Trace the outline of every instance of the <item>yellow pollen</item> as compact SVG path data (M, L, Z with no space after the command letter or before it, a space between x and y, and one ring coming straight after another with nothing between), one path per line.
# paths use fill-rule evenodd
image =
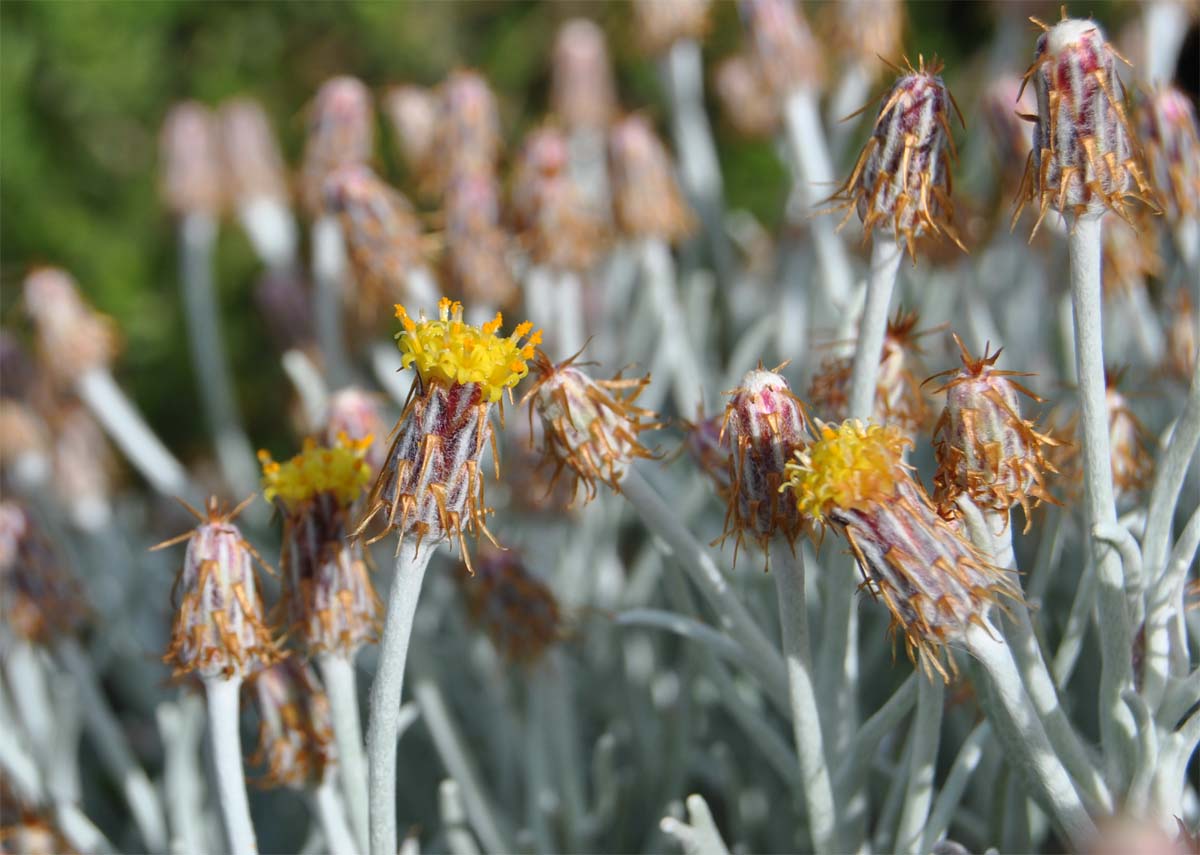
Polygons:
M413 321L401 304L394 307L404 330L396 336L404 368L414 366L424 383L439 382L446 385L478 384L490 402L498 401L506 388L514 386L528 374L527 364L541 340L541 331L532 332L532 323L520 323L508 338L495 335L503 320L500 313L480 327L464 323L462 303L444 298L439 303L439 319ZM527 337L523 345L520 340Z
M359 440L352 440L342 431L333 447L319 447L311 437L305 441L303 451L284 463L275 462L266 451L259 451L258 456L262 465L264 496L269 503L278 498L291 511L322 494L331 494L342 507L349 506L358 498L370 482L371 470L364 457L374 437L369 435Z
M788 479L781 488L792 490L801 513L821 522L832 509L859 510L894 496L898 480L907 476L901 454L910 441L898 427L868 424L853 419L836 426L821 424L819 438L805 449L796 453L796 460L788 463L786 469Z

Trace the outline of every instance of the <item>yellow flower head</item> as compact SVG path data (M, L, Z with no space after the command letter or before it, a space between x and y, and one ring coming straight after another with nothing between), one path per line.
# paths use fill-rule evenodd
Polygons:
M532 332L532 323L526 322L518 325L507 339L496 335L503 319L499 312L492 321L476 327L462 321L462 303L444 298L439 302L439 319L414 321L401 304L395 306L396 316L404 327L397 337L403 367L415 366L423 384L478 384L489 401L497 402L505 389L513 387L528 374L527 364L541 340L541 330ZM520 339L527 336L526 342L522 345Z
M263 469L264 496L269 503L278 498L290 511L322 494L331 494L342 507L350 506L370 483L371 471L364 457L372 441L370 434L359 440L352 440L343 432L332 447L318 446L311 437L305 441L303 451L282 464L274 461L266 451L260 451L258 455Z
M856 420L848 420L837 427L821 423L819 438L806 448L796 453L796 460L788 463L786 469L788 479L781 489L792 489L800 512L821 522L832 509L863 510L869 505L891 498L895 494L898 482L908 476L901 456L905 447L912 443L898 427L863 423Z

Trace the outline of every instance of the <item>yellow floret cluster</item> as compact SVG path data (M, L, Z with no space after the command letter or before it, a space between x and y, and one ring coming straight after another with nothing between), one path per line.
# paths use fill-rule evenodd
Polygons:
M369 435L359 440L350 440L345 433L341 433L333 447L318 446L312 438L305 440L303 451L284 463L275 462L265 450L258 454L263 470L263 493L268 503L279 499L290 511L322 494L331 494L342 507L347 507L358 498L370 482L371 470L364 457L374 437Z
M493 320L477 327L462 321L463 304L444 298L439 302L439 319L414 321L401 304L395 306L396 314L404 329L396 336L404 368L415 366L423 383L462 384L478 384L489 401L496 402L501 398L504 389L513 387L528 374L527 364L541 340L541 330L532 332L532 323L520 323L508 338L495 335L503 320L498 312ZM527 336L523 346L519 340Z
M821 522L832 509L860 510L894 495L898 481L907 476L902 458L903 450L911 442L898 427L867 424L850 419L837 426L822 423L818 439L796 455L796 460L787 464L787 480L781 489L792 489L801 513Z

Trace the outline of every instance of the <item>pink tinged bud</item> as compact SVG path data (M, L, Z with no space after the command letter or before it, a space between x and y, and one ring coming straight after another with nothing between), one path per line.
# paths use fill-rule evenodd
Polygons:
M253 683L253 691L259 718L259 746L250 763L266 767L265 774L255 782L265 788L282 787L302 789L318 786L325 778L327 766L335 762L331 713L328 700L310 665L294 657L289 657L257 673Z
M1138 128L1145 150L1150 179L1164 204L1164 213L1169 223L1177 223L1180 219L1200 217L1200 145L1196 113L1190 98L1177 88L1170 87L1159 90L1142 102L1137 112Z
M107 366L116 352L116 336L110 321L94 312L81 297L74 279L67 272L54 268L42 268L29 273L24 282L24 307L35 325L38 356L53 380L64 385L71 385L86 371Z
M735 130L749 138L768 137L777 131L780 120L779 106L757 64L752 58L744 55L735 55L724 60L717 66L714 76L715 92L723 113Z
M219 129L215 116L208 108L196 102L182 102L172 108L165 119L161 135L161 191L167 205L178 215L197 213L216 214L221 210L223 199Z
M496 306L508 305L516 300L519 291L511 273L508 258L511 249L509 236L500 226L499 186L491 174L471 173L457 176L446 191L445 202L446 232L445 272L450 283L469 303Z
M548 647L563 638L562 615L557 601L551 589L527 570L518 554L513 551L488 550L476 563L473 576L466 572L459 575L458 580L470 621L487 634L499 654L509 662L522 665L532 665L540 659Z
M1037 112L1034 123L1032 150L1019 196L1020 208L1032 201L1039 207L1036 229L1050 207L1074 216L1097 215L1110 209L1127 219L1128 197L1148 199L1149 193L1124 108L1125 92L1116 70L1116 55L1097 24L1090 20L1066 19L1046 29L1037 41L1036 58L1024 77L1037 97Z
M63 567L46 539L27 510L15 501L0 502L0 616L5 627L18 637L33 644L46 645L80 630L88 612L79 587Z
M501 144L499 111L495 96L484 78L478 72L463 70L452 73L440 87L440 107L436 133L437 159L450 176L465 174L479 174L490 175L494 170L499 157Z
M649 54L658 54L669 50L676 41L687 39L699 41L703 38L709 27L710 0L671 0L667 3L660 0L635 0L633 5L635 34L640 47Z
M819 47L809 27L792 0L740 0L739 9L759 66L766 80L778 99L785 98L797 89L817 86L821 80L821 57Z
M236 98L223 105L219 111L224 162L228 176L230 193L243 202L264 197L285 204L289 196L287 173L283 158L266 113L258 102L249 98Z
M378 472L383 462L387 448L384 439L389 433L381 415L379 396L355 387L347 387L331 394L323 435L323 443L328 446L334 445L343 433L350 441L359 441L369 436L373 438L364 458L372 472Z
M694 219L681 193L669 154L647 120L639 115L630 115L611 128L609 139L609 150L614 207L618 225L625 234L632 237L653 237L673 242L687 236L693 229Z
M596 130L606 127L618 111L613 74L603 32L598 25L588 19L576 18L566 22L559 30L554 43L551 88L551 101L554 112L569 130L589 129Z
M425 173L432 168L431 159L436 153L435 140L439 108L437 96L429 89L412 85L401 85L389 88L384 96L383 109L393 128L398 148L407 169L412 173L418 174Z
M731 392L722 427L722 435L730 448L729 467L731 490L723 539L732 536L739 547L747 535L766 552L772 538L778 535L793 543L801 531L803 522L794 500L779 491L787 478L785 467L807 441L807 417L802 404L793 394L785 379L777 373L758 369L747 372L740 386Z
M372 157L374 129L370 93L362 82L352 77L343 76L330 79L319 89L311 107L301 180L302 201L313 217L323 213L324 185L330 174L341 165L367 163Z
M835 196L856 209L867 235L879 224L891 231L895 240L904 243L915 258L915 239L927 234L945 235L966 251L954 230L950 167L956 153L949 123L949 109L958 110L940 75L941 65L936 59L927 68L922 57L917 68L899 77L885 99L871 135L847 181Z
M276 660L279 654L264 621L264 613L254 566L255 561L266 567L232 521L240 507L231 513L220 512L215 499L210 499L204 517L193 511L201 523L195 530L153 547L159 549L184 541L188 542L185 558L173 590L179 600L170 642L164 661L173 667L175 675L196 671L204 678L246 676Z

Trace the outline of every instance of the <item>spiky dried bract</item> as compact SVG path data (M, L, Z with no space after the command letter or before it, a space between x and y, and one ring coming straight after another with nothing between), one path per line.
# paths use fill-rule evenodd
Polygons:
M87 370L108 366L117 351L117 337L111 320L97 313L82 299L75 281L68 272L55 268L41 268L33 271L25 278L23 289L24 308L35 325L38 357L54 381L70 387Z
M1132 222L1118 220L1106 224L1102 234L1102 286L1104 297L1109 298L1121 294L1129 294L1139 291L1146 293L1149 279L1161 277L1163 269L1163 260L1159 252L1159 232L1149 211L1144 209L1132 213Z
M438 110L438 98L434 92L424 87L407 84L390 87L383 96L383 109L393 128L395 140L406 168L410 173L420 178L429 175L433 169Z
M633 5L635 34L639 46L648 54L655 55L668 51L676 41L684 39L701 40L708 30L711 0L671 0L667 3L660 0L635 0Z
M278 659L277 647L264 621L263 607L254 562L266 567L232 520L240 508L232 512L223 512L214 498L210 498L204 517L193 511L200 521L195 530L159 544L157 550L186 540L187 546L184 562L175 583L172 598L180 597L164 662L172 666L174 676L197 671L204 678L246 676Z
M919 319L916 313L899 310L887 325L881 354L872 417L878 423L895 425L914 436L931 427L932 415L920 378L923 371L921 339L930 330L918 330ZM815 414L825 421L841 421L848 417L849 392L852 370L852 357L826 359L812 379L808 400Z
M77 632L86 618L87 612L81 589L59 562L48 540L44 537L28 511L15 501L0 502L0 615L6 628L15 636L31 643L45 645Z
M788 465L789 480L787 486L802 512L810 514L845 537L863 575L865 589L887 606L892 618L892 631L902 633L908 655L931 676L936 673L948 682L954 672L954 660L943 655L945 646L960 641L971 624L981 625L990 606L1021 597L1002 570L988 563L951 522L941 517L902 459L903 448L910 442L898 429L849 421L837 426L821 424L818 439Z
M1121 376L1117 374L1110 375L1106 390L1106 403L1109 419L1109 439L1113 485L1118 499L1127 499L1148 488L1153 474L1153 460L1148 447L1150 439L1148 432L1129 404L1128 398L1117 388Z
M680 190L669 154L645 117L635 114L626 117L612 127L609 136L609 148L614 212L618 226L628 236L637 238L648 237L673 242L689 235L694 227L694 218Z
M1014 378L1026 375L994 368L1001 351L974 358L956 335L961 354L962 366L934 376L945 380L936 391L946 393L946 403L934 431L934 444L938 467L935 477L935 497L942 515L955 516L954 501L964 494L981 508L1005 515L1014 504L1020 504L1025 514L1027 530L1031 522L1031 509L1044 501L1054 501L1046 489L1046 473L1054 471L1045 454L1045 448L1059 444L1049 435L1036 430L1034 422L1022 418L1019 399L1022 393L1036 402L1041 400Z
M506 338L496 334L502 320L500 316L478 328L463 322L461 304L442 299L438 319L414 321L400 305L395 308L404 328L398 337L404 367L414 366L418 375L407 404L394 431L394 440L367 502L367 510L355 533L360 535L376 516L383 515L385 529L375 540L394 530L402 539L411 534L435 544L453 537L464 547L464 532L474 530L487 534L480 463L484 450L493 440L489 418L492 405L529 373L527 364L541 338L541 331L531 332L531 324L522 323Z
M965 251L953 225L954 212L951 197L951 162L957 157L950 125L950 111L957 108L940 75L942 68L936 57L927 66L922 56L916 68L909 65L885 96L870 138L864 147L849 178L833 197L858 212L866 236L877 226L887 228L897 242L902 242L915 259L915 239L925 235L944 235Z
M824 10L828 20L829 44L844 60L852 60L865 69L873 71L878 67L878 57L896 56L901 51L905 27L904 5L900 0L841 0L841 2L830 4Z
M330 395L322 434L324 446L335 445L343 434L351 441L366 441L367 445L364 460L372 472L377 472L382 464L386 450L385 439L387 431L380 412L380 396L350 385Z
M1176 87L1170 86L1157 90L1140 104L1137 113L1137 125L1145 152L1149 176L1163 204L1163 212L1168 222L1175 223L1184 218L1200 218L1200 139L1195 108L1187 95Z
M284 522L281 562L283 593L281 604L290 637L296 639L309 655L332 651L348 656L377 638L379 603L367 573L361 542L347 540L347 527L351 510L370 481L370 468L364 458L373 438L369 435L354 441L342 432L331 446L319 446L310 438L301 453L281 465L261 451L265 497L280 509Z
M555 114L569 130L600 130L608 126L617 112L616 88L603 30L594 22L585 18L574 18L564 23L559 29L554 42L551 82L551 103Z
M198 102L186 101L173 106L165 119L160 138L161 176L160 181L163 198L169 208L179 216L194 213L218 214L224 202L219 131L216 118L210 109Z
M1030 201L1039 208L1034 233L1051 206L1067 216L1097 215L1109 209L1128 219L1129 198L1150 199L1150 190L1140 163L1140 155L1124 109L1125 93L1116 69L1117 54L1106 41L1098 24L1089 20L1065 19L1044 31L1038 40L1034 62L1026 72L1024 82L1032 87L1037 99L1032 148L1019 194L1019 205L1013 220Z
M780 493L786 478L786 465L807 440L807 417L804 407L780 374L759 368L746 373L740 386L730 392L721 429L722 439L730 449L728 460L730 487L722 541L732 536L739 547L747 537L767 552L772 539L778 536L792 544L801 532L803 521L795 503Z
M750 138L769 137L777 131L780 121L780 111L778 102L774 97L755 60L746 54L736 54L723 60L717 65L714 75L715 94L721 106L723 114L737 132Z
M294 657L289 657L256 674L253 689L260 721L258 750L250 759L250 764L266 767L265 774L255 782L264 788L285 787L298 790L317 786L325 779L327 767L335 761L331 712L327 697L310 665Z
M796 89L817 86L821 81L821 55L819 47L807 23L792 0L740 0L739 10L761 72L778 99L784 99Z
M348 76L339 76L326 81L318 91L311 108L301 178L301 200L312 216L324 213L325 183L330 174L340 166L370 162L373 145L373 117L370 93L360 80Z
M449 288L471 303L492 306L512 305L520 295L512 274L508 256L512 248L510 236L501 225L500 189L496 178L489 172L465 172L456 175L446 189L444 198L445 232L444 268Z
M554 365L540 350L532 361L536 382L523 397L522 404L529 403L531 420L536 412L542 424L545 459L555 465L552 485L564 468L574 480L572 495L578 496L580 484L584 489L584 502L590 501L596 494L598 481L620 492L620 482L631 463L638 458L653 458L653 454L640 443L639 434L656 427L655 414L635 405L635 401L650 381L650 377L594 380L574 364L576 356Z
M488 549L475 563L473 575L467 567L457 576L469 619L486 633L499 654L510 663L526 666L536 663L551 645L563 638L563 619L557 599L550 587L528 571L516 551Z
M219 113L223 160L230 194L245 202L265 198L285 203L289 196L286 167L268 118L261 105L251 98L241 97L230 100L221 106Z
M1200 353L1200 321L1197 317L1190 295L1186 288L1180 288L1169 301L1170 310L1166 330L1165 366L1168 374L1178 381L1184 383L1189 382L1194 370L1195 363Z

